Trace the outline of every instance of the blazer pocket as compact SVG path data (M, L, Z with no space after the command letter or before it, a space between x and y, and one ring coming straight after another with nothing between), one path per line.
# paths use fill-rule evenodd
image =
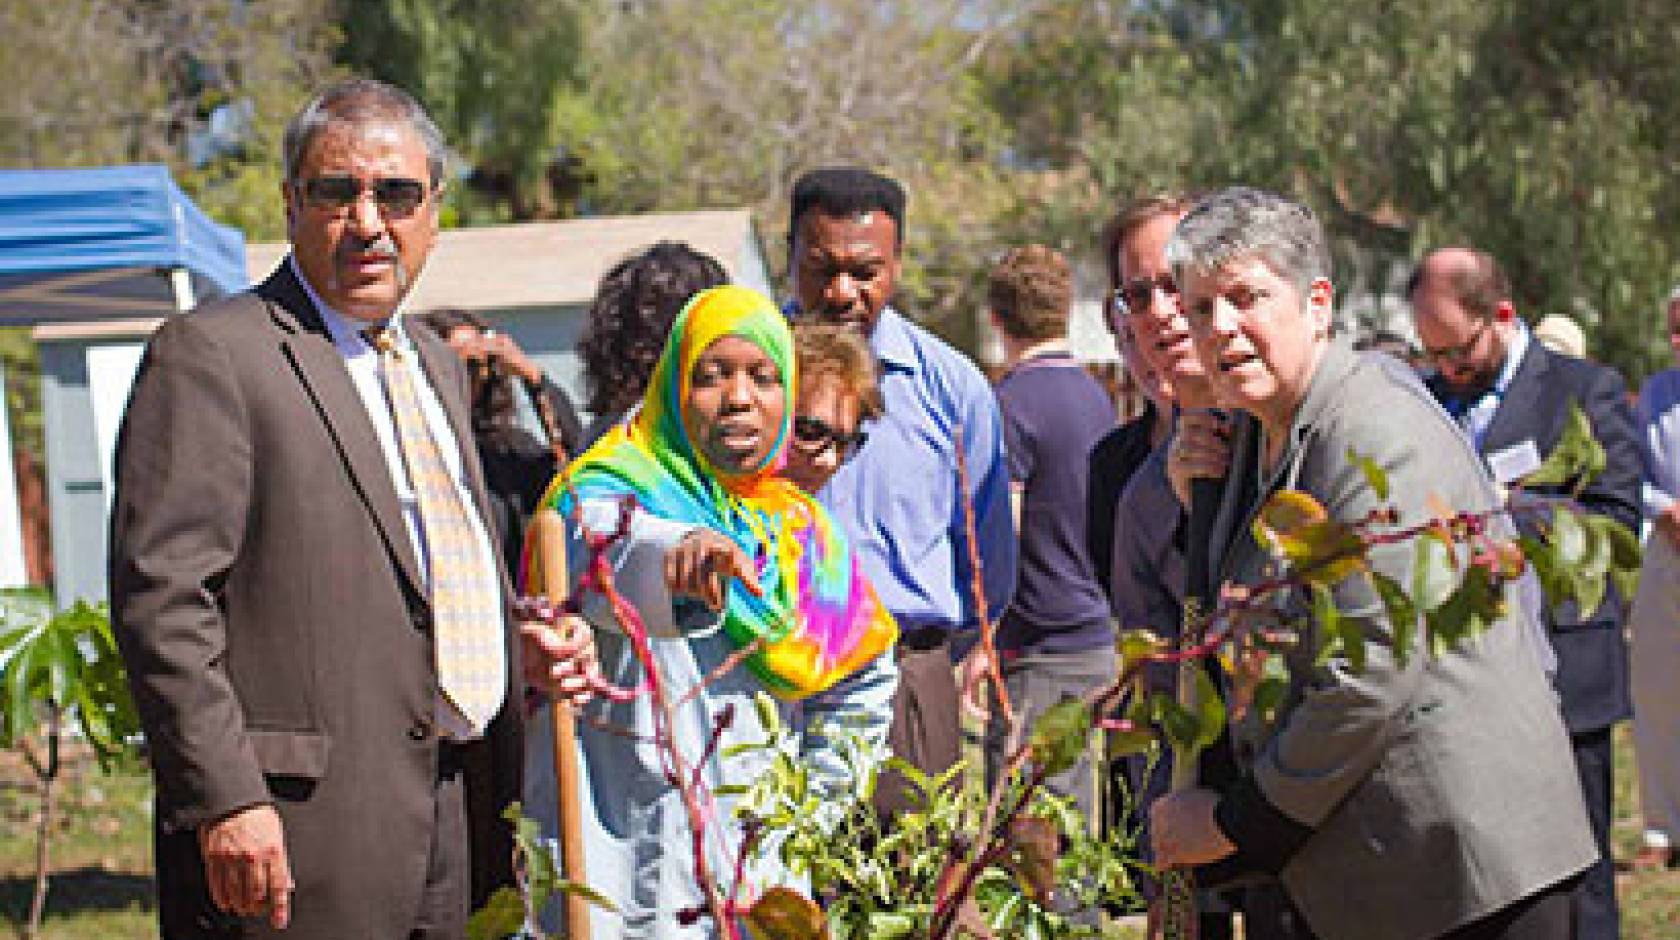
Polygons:
M325 775L330 749L330 738L324 733L305 731L248 729L246 735L256 756L260 768L265 775L319 780Z

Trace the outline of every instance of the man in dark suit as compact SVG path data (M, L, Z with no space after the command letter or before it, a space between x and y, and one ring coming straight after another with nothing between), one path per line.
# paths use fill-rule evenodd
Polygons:
M1606 516L1636 529L1639 523L1642 459L1622 378L1610 368L1555 353L1535 342L1515 311L1508 280L1494 258L1468 248L1447 248L1428 254L1411 277L1408 292L1425 356L1437 369L1428 386L1470 436L1502 490L1536 468L1555 445L1566 426L1571 402L1581 406L1606 454L1606 469L1575 497L1585 511ZM1611 727L1631 715L1626 644L1623 637L1624 601L1613 589L1599 610L1586 617L1571 603L1547 610L1547 629L1558 659L1557 686L1601 858L1589 872L1577 894L1579 936L1584 940L1614 940L1619 932L1608 836L1612 801ZM1576 482L1558 486L1526 487L1514 507L1519 527L1530 533L1551 515L1535 502L1572 497Z
M157 785L155 834L162 934L167 937L433 938L461 937L470 901L511 880L509 830L492 820L519 792L519 648L507 614L508 584L488 529L482 473L470 437L463 368L431 331L403 327L400 306L436 240L444 148L436 127L407 93L359 79L335 85L309 103L286 128L284 193L292 255L256 289L169 320L156 332L138 374L118 444L110 568L113 617L147 735ZM527 678L571 692L587 665L587 648L564 648L533 630L525 645Z

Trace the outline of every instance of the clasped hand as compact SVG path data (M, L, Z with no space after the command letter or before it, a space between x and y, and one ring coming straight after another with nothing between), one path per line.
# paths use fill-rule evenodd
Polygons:
M1230 464L1229 421L1222 413L1205 410L1187 410L1180 415L1168 449L1167 474L1174 493L1182 505L1188 507L1190 503L1190 480L1197 478L1223 478Z
M522 658L524 677L527 685L576 707L591 699L599 670L592 630L587 622L578 615L563 615L552 625L538 621L522 622L519 626L522 643Z
M1220 799L1216 792L1199 787L1171 793L1155 801L1150 807L1151 840L1156 863L1164 867L1206 865L1235 853L1236 847L1219 827L1214 813Z

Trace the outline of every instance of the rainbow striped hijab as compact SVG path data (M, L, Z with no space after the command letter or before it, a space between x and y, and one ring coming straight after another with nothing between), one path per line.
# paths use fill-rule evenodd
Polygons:
M755 597L737 582L729 584L722 626L727 638L739 649L762 637L765 642L744 662L772 693L791 700L824 691L885 651L896 641L898 627L862 574L844 533L819 503L779 475L792 423L791 390L797 387L792 336L784 317L770 299L751 289L729 285L697 293L677 317L639 408L588 449L552 484L543 502L569 519L576 499L635 497L646 511L663 518L707 526L733 539L756 563L764 597ZM772 451L761 466L733 476L716 470L689 440L682 418L694 362L714 341L725 336L739 336L757 345L777 365L790 398Z

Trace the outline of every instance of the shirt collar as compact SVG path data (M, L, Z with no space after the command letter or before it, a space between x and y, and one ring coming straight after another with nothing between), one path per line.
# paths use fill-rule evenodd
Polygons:
M373 349L366 340L363 331L377 324L351 318L341 313L326 303L319 295L298 266L294 256L288 256L287 262L311 303L321 315L334 345L347 352L353 352ZM399 348L408 348L410 344L403 326L401 305L385 325L390 328Z
M915 372L918 360L915 343L908 321L889 305L883 308L868 339L870 349L883 366ZM805 315L795 300L790 299L783 306L783 313L791 320Z
M1503 398L1530 346L1531 335L1527 326L1522 320L1516 320L1509 347L1497 379L1489 391Z
M889 305L881 311L869 340L870 345L878 360L888 367L914 371L917 361L914 342L908 322Z

